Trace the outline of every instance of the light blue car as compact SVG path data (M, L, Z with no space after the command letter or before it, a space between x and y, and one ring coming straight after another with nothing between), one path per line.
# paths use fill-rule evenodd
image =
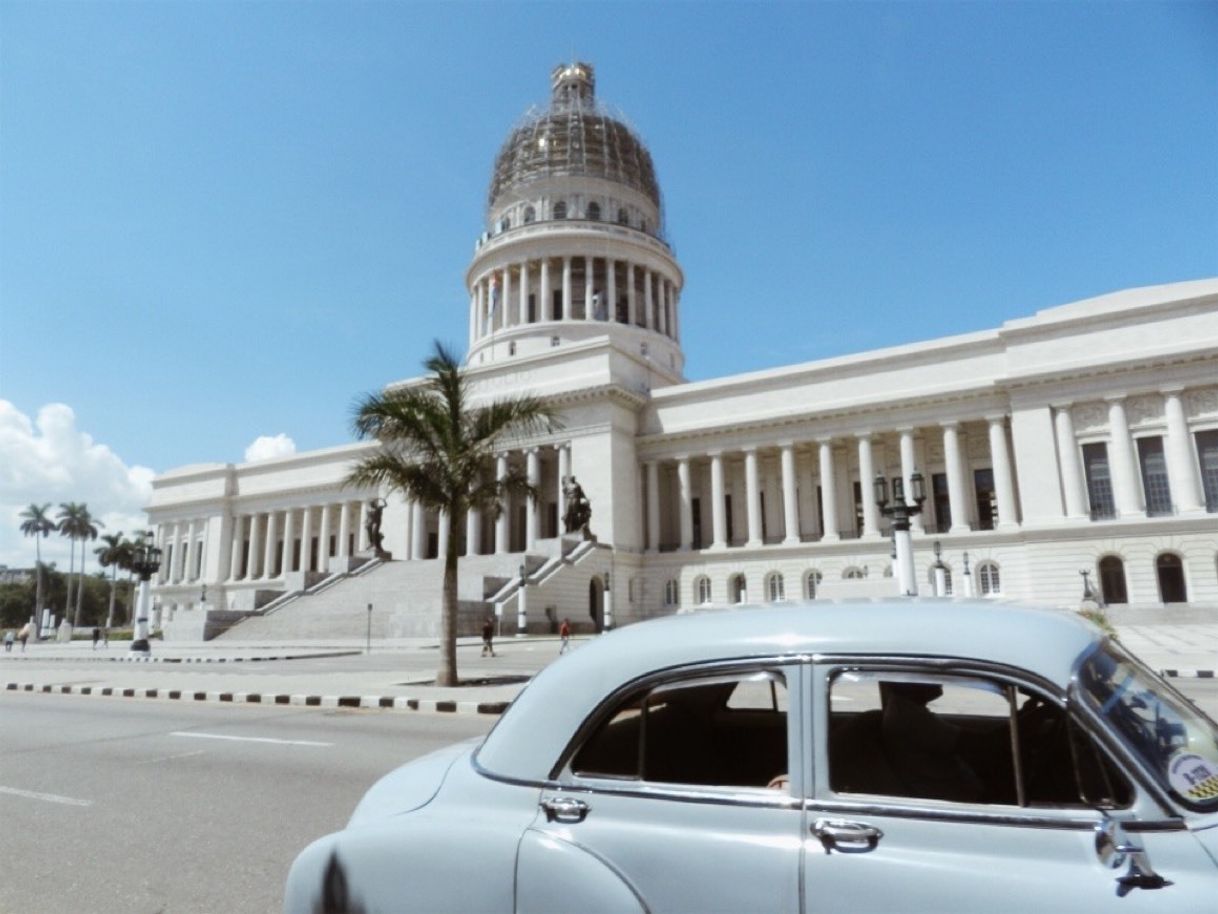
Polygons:
M1218 732L1213 722L1094 626L1067 612L961 601L894 600L889 602L817 602L702 612L629 626L560 659L535 678L485 739L440 751L390 773L366 794L345 830L316 841L300 854L287 879L285 910L291 914L635 912L657 914L864 912L1215 912L1218 906Z

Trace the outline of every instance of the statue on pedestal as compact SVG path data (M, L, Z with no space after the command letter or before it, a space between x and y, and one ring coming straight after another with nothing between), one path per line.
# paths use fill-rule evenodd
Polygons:
M591 538L589 527L591 515L591 504L573 475L564 479L563 488L566 505L563 520L565 532L570 533L580 532L586 540Z
M377 558L383 560L388 559L388 554L382 549L383 537L381 529L383 511L386 504L385 500L381 498L373 498L368 505L366 524L366 531L369 543Z

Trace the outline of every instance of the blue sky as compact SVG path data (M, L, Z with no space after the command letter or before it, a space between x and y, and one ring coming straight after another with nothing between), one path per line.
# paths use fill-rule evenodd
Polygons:
M468 301L461 280L482 223L491 161L510 127L529 106L546 102L550 67L575 56L596 65L599 97L622 111L651 147L666 200L668 232L687 275L681 323L689 378L702 379L993 326L1045 307L1122 288L1218 275L1218 4L990 3L509 4L335 3L0 3L0 401L0 512L37 500L121 500L127 512L148 483L140 471L205 461L237 461L258 436L286 435L300 450L345 443L354 396L417 371L433 337L465 345ZM121 498L80 468L124 467Z

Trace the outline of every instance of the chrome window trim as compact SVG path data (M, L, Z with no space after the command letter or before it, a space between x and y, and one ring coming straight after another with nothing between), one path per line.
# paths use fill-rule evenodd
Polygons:
M877 797L877 801L850 801L831 799L809 799L804 808L810 813L823 812L835 815L883 816L897 818L913 818L935 821L1071 830L1094 830L1097 820L1096 816L1082 817L1077 810L1063 810L1063 815L1049 815L1045 811L1025 812L1026 808L997 805L990 807L1010 811L986 812L971 804L960 804L959 808L925 804L889 805Z

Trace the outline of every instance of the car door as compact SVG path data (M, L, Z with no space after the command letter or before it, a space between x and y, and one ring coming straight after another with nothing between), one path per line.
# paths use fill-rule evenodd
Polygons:
M802 905L799 885L802 825L800 713L791 703L801 693L799 665L774 662L676 671L623 693L606 704L573 743L550 784L543 790L537 820L522 838L518 860L517 913L522 914L557 911L647 911L653 914L742 914L749 911L798 914Z
M1212 911L1216 883L1214 864L1180 819L1166 815L1044 684L1022 681L1010 671L968 667L957 662L869 661L818 662L809 677L813 775L807 805L805 911L853 910L873 912ZM1120 858L1096 853L1101 830L1127 850ZM1138 876L1128 850L1142 848L1153 874Z

